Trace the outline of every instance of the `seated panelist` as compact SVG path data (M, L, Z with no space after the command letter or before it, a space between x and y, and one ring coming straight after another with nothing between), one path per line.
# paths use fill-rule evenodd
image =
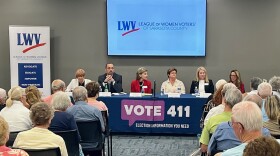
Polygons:
M76 73L75 74L76 79L72 79L70 83L67 87L65 91L67 92L71 92L75 87L79 86L83 86L85 87L87 83L88 83L92 80L86 79L85 78L85 71L82 69L77 69Z
M190 90L190 94L195 93L195 88L197 88L200 94L201 93L209 93L213 94L214 92L214 86L212 80L208 79L208 77L206 69L203 67L199 67L196 72L196 80L193 80L191 86Z
M178 93L185 94L185 87L182 81L178 80L177 77L177 69L173 67L171 69L170 67L167 71L168 80L164 81L161 86L161 91L163 91L165 93Z
M151 88L151 82L147 79L148 77L147 69L143 67L140 67L137 71L136 76L136 80L133 80L131 83L131 92L139 92L148 93L152 93Z
M103 92L106 90L106 84L108 88L107 88L109 92L114 93L118 93L123 91L122 84L122 75L115 73L114 66L112 63L107 63L105 66L105 74L99 76L98 78L98 82L101 87Z

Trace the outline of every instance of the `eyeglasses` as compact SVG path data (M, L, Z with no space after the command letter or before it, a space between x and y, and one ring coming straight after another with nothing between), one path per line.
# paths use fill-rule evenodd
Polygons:
M240 124L243 129L244 129L244 127L242 123L238 122L236 122L228 121L228 125L231 127L233 127L234 122L235 123Z

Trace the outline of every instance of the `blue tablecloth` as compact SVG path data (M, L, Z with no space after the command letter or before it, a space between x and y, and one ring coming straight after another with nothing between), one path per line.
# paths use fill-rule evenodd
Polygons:
M99 97L98 100L103 101L107 105L109 113L109 122L112 132L125 132L148 133L161 133L184 134L197 134L201 132L200 124L200 120L203 109L203 105L207 102L207 98L198 98L189 94L184 94L179 98L169 98L165 95L162 96L158 95L155 98L151 96L147 96L136 98L129 97L128 95L120 95L109 97Z

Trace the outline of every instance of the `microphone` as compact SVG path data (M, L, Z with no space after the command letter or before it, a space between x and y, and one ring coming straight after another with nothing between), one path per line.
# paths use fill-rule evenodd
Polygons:
M153 87L153 98L155 98L156 94L156 80L154 80L153 84L154 82Z

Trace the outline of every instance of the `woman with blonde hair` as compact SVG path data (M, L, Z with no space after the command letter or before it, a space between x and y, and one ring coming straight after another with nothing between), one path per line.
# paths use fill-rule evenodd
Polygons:
M245 90L244 85L241 79L241 76L239 71L235 69L236 70L231 70L229 77L230 81L229 79L229 82L235 84L236 87L243 93L245 93Z
M8 124L3 117L0 116L0 155L3 156L28 156L28 154L24 151L20 149L12 149L8 147L5 145L6 143L9 139L9 126Z
M29 106L29 108L33 106L32 105L36 104L34 103L42 102L41 95L40 91L39 90L36 86L31 85L29 86L25 89L26 97L26 101Z
M280 99L275 95L271 95L273 96L268 96L265 101L266 102L264 106L265 112L266 112L269 119L269 120L264 122L263 125L266 128L270 131L271 135L280 135L279 123L278 123L277 119L280 115Z
M190 90L190 94L195 93L195 89L198 89L199 93L209 93L213 94L214 92L214 87L213 83L211 79L208 79L208 77L207 70L203 67L198 67L196 71L196 77L194 81L193 79Z
M81 69L77 69L75 75L75 79L72 79L68 86L67 87L65 91L67 92L71 92L74 88L78 86L82 86L85 87L87 83L88 83L92 80L86 79L85 78L85 74L86 76L85 70Z
M151 83L148 79L148 70L146 68L142 67L140 67L137 71L136 76L136 80L133 80L131 83L131 92L138 92L149 93L153 92L151 90Z
M1 110L0 114L7 122L9 126L10 131L13 132L28 130L28 129L32 128L32 123L29 117L29 115L30 111L24 105L25 102L26 104L26 100L24 91L25 90L18 86L11 88L8 94L10 96L9 97L6 102L6 107Z

